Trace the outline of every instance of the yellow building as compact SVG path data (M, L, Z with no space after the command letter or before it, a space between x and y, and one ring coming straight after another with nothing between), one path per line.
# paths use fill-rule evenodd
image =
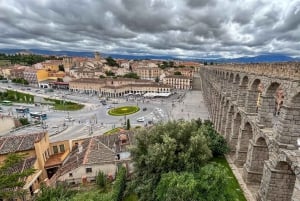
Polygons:
M40 183L45 179L49 177L48 173L45 167L49 160L55 156L51 147L48 134L45 131L40 133L36 133L23 135L19 135L7 137L0 137L0 166L1 166L9 153L15 153L26 154L26 157L24 161L14 167L14 172L21 172L27 168L35 168L35 173L28 177L24 186L23 185L23 189L28 192L26 196L28 201L34 194L38 192L40 187ZM69 152L69 147L66 147L62 153L59 154L63 155L60 158L60 163L65 159ZM60 145L65 143L55 143Z
M38 71L37 69L36 75L37 73L37 78L38 82L40 82L48 79L48 71L45 69L39 69Z

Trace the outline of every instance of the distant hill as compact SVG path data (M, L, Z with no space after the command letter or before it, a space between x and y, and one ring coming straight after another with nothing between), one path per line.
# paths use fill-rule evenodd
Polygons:
M235 58L231 59L221 58L215 60L211 60L213 61L223 63L221 62L232 63L254 63L273 62L287 62L296 61L300 61L300 58L293 58L283 54L264 54L266 55L261 55L250 57L243 57Z
M227 58L208 59L206 58L193 59L189 58L181 58L183 57L178 58L174 56L164 55L137 55L115 54L111 54L101 53L102 57L106 57L110 56L114 58L133 60L135 59L139 60L146 59L169 60L184 60L204 62L205 61L211 62L226 63L251 63L274 62L281 62L300 61L300 57L294 58L287 55L281 54L265 54L251 57ZM25 51L31 52L35 54L49 55L62 56L71 56L86 57L90 57L90 58L94 57L94 52L87 52L65 51L54 51L38 49L29 49ZM25 50L23 49L0 49L0 53L13 54L20 52Z

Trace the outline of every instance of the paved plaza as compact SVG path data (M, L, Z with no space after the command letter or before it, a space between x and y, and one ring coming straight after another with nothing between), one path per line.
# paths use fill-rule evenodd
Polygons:
M41 112L46 113L48 118L43 123L47 126L46 130L48 131L51 142L62 140L84 138L101 134L116 127L124 126L125 120L130 119L131 126L147 126L153 123L165 122L169 120L188 120L201 118L202 120L209 119L209 114L205 106L201 90L177 91L169 97L161 98L152 98L150 99L139 96L126 97L115 99L109 99L106 106L100 103L99 97L86 94L69 93L62 91L56 91L51 94L45 94L33 93L31 89L32 94L38 97L53 97L53 94L60 95L66 100L75 101L84 104L85 106L82 110L76 111L58 111L54 110L48 105L44 106L24 105L25 107L29 107L31 112ZM110 107L116 107L125 106L128 105L140 106L140 111L134 114L123 116L111 116L107 113ZM39 132L46 129L39 125L19 130L15 132L7 133L4 135L13 135L26 134L34 132ZM16 105L3 107L7 114L16 115L15 109L21 105ZM67 117L72 117L72 121L66 121ZM136 121L141 118L146 120L142 122Z
M191 90L193 91L187 91L185 94L184 98L179 103L177 102L172 106L171 115L171 119L176 119L174 120L182 119L186 120L197 119L199 118L203 120L209 119L209 114L207 109L204 103L203 97L201 91L196 90L198 91Z

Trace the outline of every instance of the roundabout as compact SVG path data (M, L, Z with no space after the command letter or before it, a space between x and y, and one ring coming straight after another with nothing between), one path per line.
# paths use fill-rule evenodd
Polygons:
M139 111L140 109L139 107L135 106L123 106L121 107L113 108L108 111L108 114L112 116L121 116L133 114Z

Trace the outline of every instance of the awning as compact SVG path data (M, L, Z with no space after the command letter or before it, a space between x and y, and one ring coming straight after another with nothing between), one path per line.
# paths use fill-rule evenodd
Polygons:
M33 177L31 180L26 183L23 187L23 189L29 189L29 188L37 179L42 173L42 170L39 170Z

